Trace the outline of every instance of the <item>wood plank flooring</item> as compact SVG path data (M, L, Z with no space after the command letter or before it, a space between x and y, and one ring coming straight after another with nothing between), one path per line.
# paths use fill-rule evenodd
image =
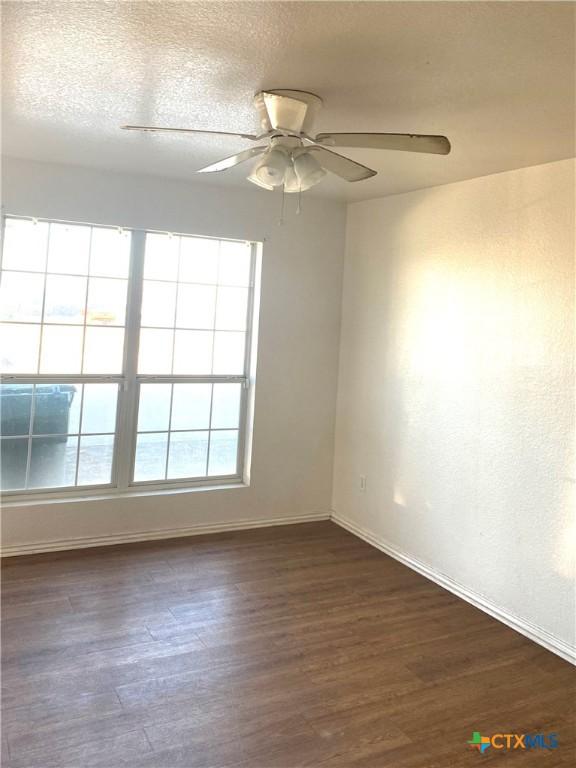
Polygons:
M576 674L572 666L329 522L8 559L3 564L2 768L267 768L309 766L328 768L439 768L477 766L576 766L575 710ZM472 733L557 732L558 749L479 753L466 746Z

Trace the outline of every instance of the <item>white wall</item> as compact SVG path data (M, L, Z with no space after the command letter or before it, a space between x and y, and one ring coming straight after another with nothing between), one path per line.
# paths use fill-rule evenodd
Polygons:
M3 211L7 213L264 241L251 487L244 488L74 503L40 504L3 508L2 535L4 548L43 542L185 528L246 520L253 521L330 513L333 445L345 215L344 204L304 196L302 215L294 215L295 199L288 199L286 223L279 227L280 197L260 190L228 189L11 159L3 160Z
M333 500L335 514L378 542L414 560L484 600L562 644L574 642L574 472L570 463L574 426L574 162L569 160L352 205L348 212ZM366 492L359 490L359 475L367 475Z

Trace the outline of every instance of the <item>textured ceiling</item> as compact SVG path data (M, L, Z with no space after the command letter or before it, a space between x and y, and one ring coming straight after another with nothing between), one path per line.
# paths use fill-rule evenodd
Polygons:
M352 185L334 178L323 181L314 192L352 200L406 191L574 156L574 4L565 2L206 2L51 2L3 2L3 150L6 155L188 179L196 168L247 147L244 140L137 134L119 131L120 123L141 123L248 132L258 128L251 96L261 88L292 88L313 91L326 101L316 123L317 130L443 133L450 137L454 149L449 157L367 150L348 150L343 153L377 169L378 176ZM231 172L196 178L200 184L245 184L246 165Z

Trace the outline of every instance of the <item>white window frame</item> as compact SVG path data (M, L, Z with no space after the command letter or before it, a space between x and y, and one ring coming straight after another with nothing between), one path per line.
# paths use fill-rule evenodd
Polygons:
M2 491L1 495L5 502L28 502L114 495L139 495L150 493L249 484L250 427L255 376L254 334L258 309L261 243L187 233L177 233L148 229L144 230L115 225L106 225L83 222L41 218L6 213L2 215L2 245L6 219L20 219L59 224L80 225L123 230L131 233L131 246L123 357L123 373L116 375L81 374L52 375L44 374L15 374L4 373L0 376L2 384L63 384L118 383L118 393L111 480L108 484L67 486L32 489L18 489ZM145 241L147 233L172 235L224 241L249 243L251 251L243 373L236 375L157 375L139 374L137 370L140 332L140 320L144 282ZM228 475L144 481L132 481L136 452L138 405L140 386L146 383L241 383L240 417L238 433L237 473ZM31 441L34 413L31 411L29 433ZM26 475L27 481L30 461L29 447ZM208 457L211 433L216 430L208 430ZM4 251L0 246L0 261Z

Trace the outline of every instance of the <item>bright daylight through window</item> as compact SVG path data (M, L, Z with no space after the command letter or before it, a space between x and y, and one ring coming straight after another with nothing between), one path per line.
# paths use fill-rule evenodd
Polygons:
M253 309L256 246L252 243L8 217L4 221L3 257L0 290L0 339L1 487L4 492L24 494L109 488L180 486L238 481L243 474Z

